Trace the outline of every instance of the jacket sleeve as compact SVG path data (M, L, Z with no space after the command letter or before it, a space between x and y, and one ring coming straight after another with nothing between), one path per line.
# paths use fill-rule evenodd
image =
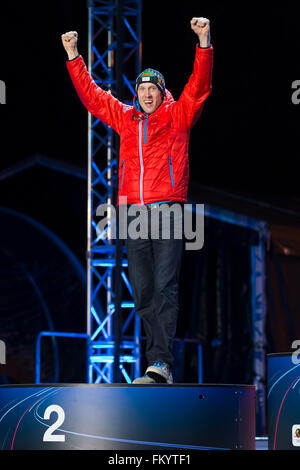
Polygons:
M175 102L173 106L173 116L176 121L179 121L180 125L188 128L192 127L200 116L206 99L211 92L212 84L213 47L205 48L201 48L197 45L192 73L178 101Z
M97 85L89 73L81 55L72 60L65 62L71 79L81 101L90 113L107 125L111 127L119 134L122 128L124 112L123 113L124 106L121 102Z

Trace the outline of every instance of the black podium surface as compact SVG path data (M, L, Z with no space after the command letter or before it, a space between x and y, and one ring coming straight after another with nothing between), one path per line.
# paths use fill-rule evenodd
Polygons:
M177 385L89 384L43 384L39 385L0 385L0 449L5 450L86 450L171 449L255 449L255 387L250 385L193 385L189 384Z

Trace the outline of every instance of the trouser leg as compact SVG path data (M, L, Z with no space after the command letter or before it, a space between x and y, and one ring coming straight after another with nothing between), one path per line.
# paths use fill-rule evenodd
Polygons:
M160 213L161 208L154 207L152 212L151 227L152 244L154 256L154 294L153 299L156 318L155 329L156 337L160 339L149 355L157 356L164 362L172 366L174 362L173 352L173 340L175 336L179 310L178 289L183 249L183 213L182 209L167 216L164 212ZM168 234L164 231L163 223L167 218L169 221L167 225L170 230Z
M173 340L175 336L178 316L179 312L178 291L178 284L180 272L183 244L181 240L153 240L154 262L154 293L153 298L155 314L155 320L153 326L153 334L156 339L152 349L149 353L149 360L161 360L172 366L174 362L173 351Z
M183 248L183 239L162 239L161 234L161 226L158 227L158 232L151 240L151 221L148 217L148 239L126 239L129 275L132 288L136 312L142 319L147 340L146 349L146 358L148 362L157 361L165 362L171 366L174 362L172 351L173 340L175 335L178 315L178 285ZM171 231L174 221L171 217ZM128 224L133 219L129 217ZM146 215L151 215L150 210Z
M151 240L126 240L129 278L131 285L133 298L136 312L141 318L145 332L146 338L146 356L148 362L149 360L149 356L154 345L157 340L156 335L156 329L154 326L156 322L153 299L154 285L153 253Z

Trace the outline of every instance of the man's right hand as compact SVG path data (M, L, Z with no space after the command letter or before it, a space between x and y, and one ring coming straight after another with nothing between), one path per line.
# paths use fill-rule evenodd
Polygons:
M78 52L77 46L78 38L78 33L75 31L70 31L61 35L63 45L68 55L68 59L71 60L75 58L75 57L79 55Z

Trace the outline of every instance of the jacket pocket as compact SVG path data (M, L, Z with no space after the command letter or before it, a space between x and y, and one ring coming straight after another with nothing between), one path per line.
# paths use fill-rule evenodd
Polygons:
M121 185L120 189L122 189L124 179L125 167L125 160L123 160L122 165L122 176Z
M169 156L169 168L171 180L171 184L173 188L174 186L174 180L173 176L172 161L171 156Z

